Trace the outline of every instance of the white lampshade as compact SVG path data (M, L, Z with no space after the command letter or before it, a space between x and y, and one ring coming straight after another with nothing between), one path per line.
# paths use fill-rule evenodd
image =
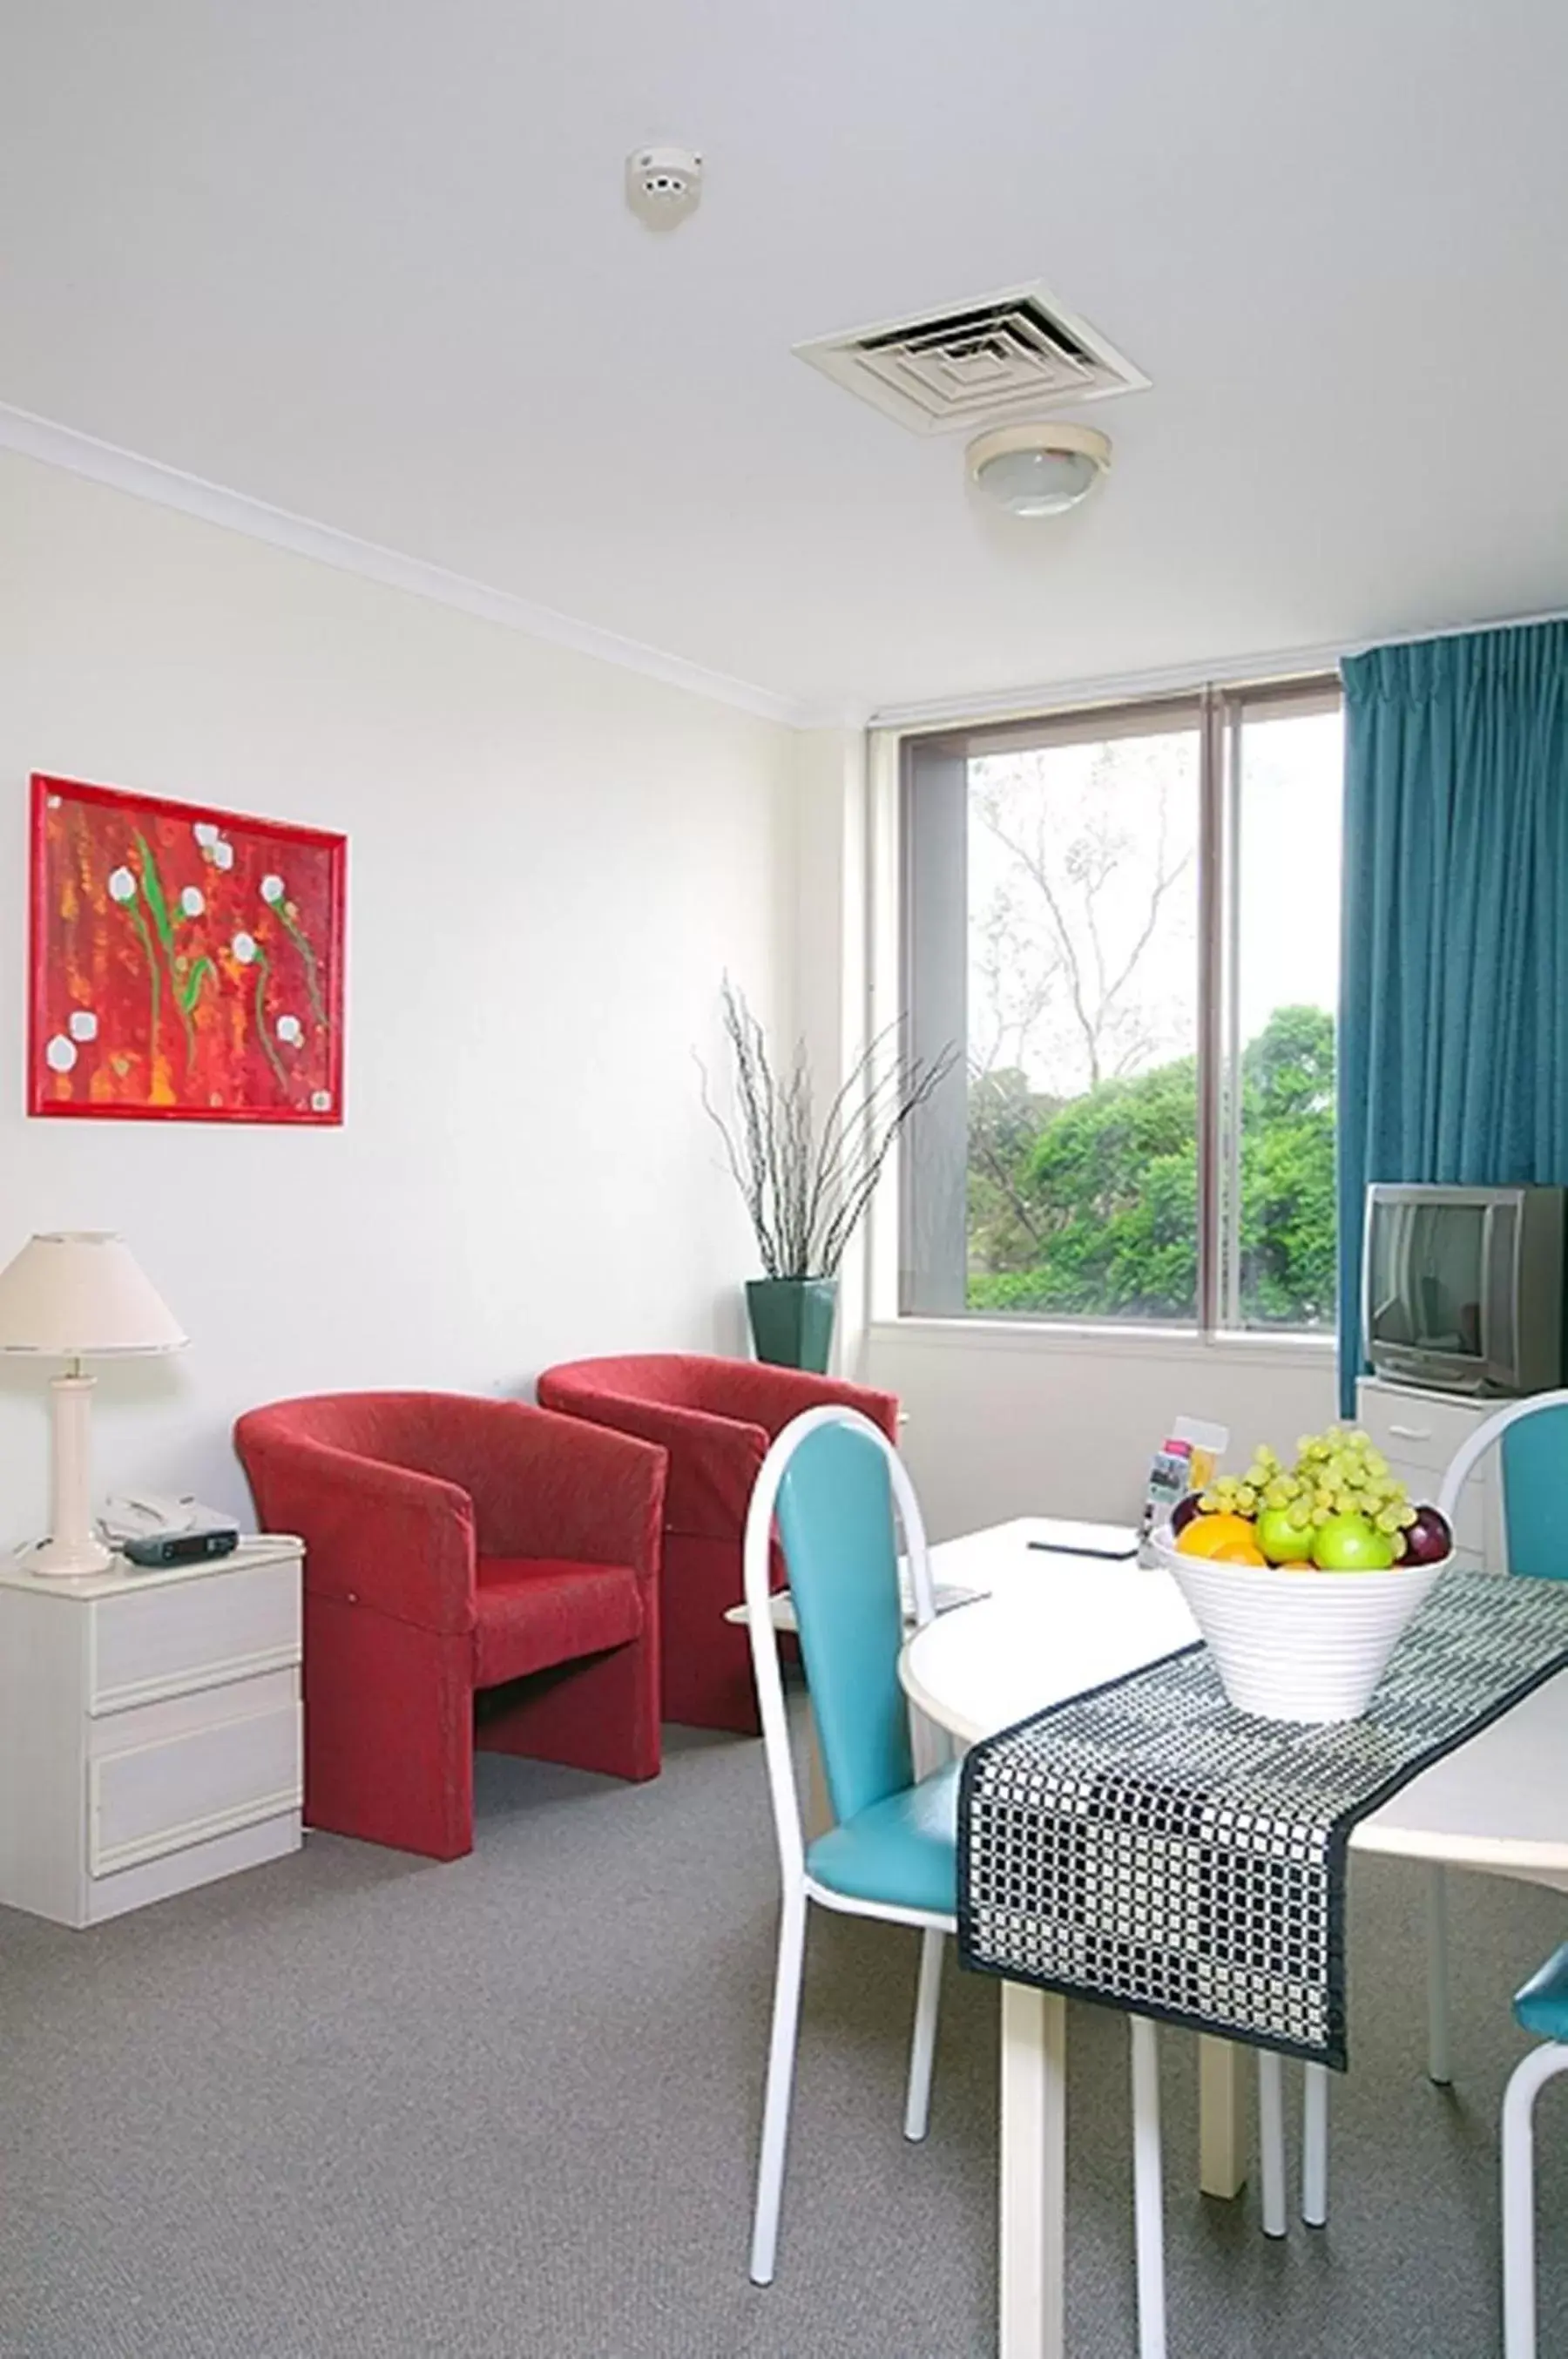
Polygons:
M188 1338L139 1267L122 1238L112 1232L68 1232L35 1234L0 1274L0 1350L71 1359L171 1351L184 1346Z

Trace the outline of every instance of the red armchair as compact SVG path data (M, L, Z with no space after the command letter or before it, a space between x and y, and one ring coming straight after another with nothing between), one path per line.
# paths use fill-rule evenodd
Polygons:
M742 1597L742 1541L750 1492L770 1441L795 1416L814 1406L837 1402L859 1408L896 1441L898 1404L896 1396L775 1365L700 1355L650 1354L581 1361L547 1369L538 1379L538 1396L542 1405L659 1444L670 1453L660 1597L663 1718L687 1724L756 1734L759 1727L746 1633L722 1618ZM785 1585L779 1560L773 1586Z
M658 1571L666 1468L662 1450L522 1404L441 1394L375 1393L300 1398L250 1411L234 1432L262 1527L304 1538L304 1814L310 1825L450 1860L472 1850L474 1745L642 1780L659 1770ZM487 1695L475 1737L474 1696Z

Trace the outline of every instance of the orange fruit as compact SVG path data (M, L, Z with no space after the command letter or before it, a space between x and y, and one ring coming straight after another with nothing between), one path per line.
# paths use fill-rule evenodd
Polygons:
M1223 1558L1229 1549L1241 1546L1262 1560L1257 1547L1255 1525L1249 1518L1232 1513L1200 1514L1188 1523L1175 1542L1179 1552L1207 1558Z
M1247 1566L1266 1566L1269 1560L1253 1544L1235 1541L1225 1544L1211 1553L1210 1561Z

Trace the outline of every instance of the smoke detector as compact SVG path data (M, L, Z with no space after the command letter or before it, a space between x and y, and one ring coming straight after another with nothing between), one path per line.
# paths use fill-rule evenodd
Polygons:
M626 158L626 199L631 211L650 229L664 231L675 227L698 208L702 188L702 160L696 151L671 146L636 148Z

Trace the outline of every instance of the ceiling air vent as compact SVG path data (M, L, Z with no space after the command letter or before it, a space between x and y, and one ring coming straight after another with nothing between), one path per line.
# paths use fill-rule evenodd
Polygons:
M913 431L923 434L976 429L989 423L1147 387L1150 380L1087 325L1059 305L1037 284L904 321L819 339L795 346L796 353Z

